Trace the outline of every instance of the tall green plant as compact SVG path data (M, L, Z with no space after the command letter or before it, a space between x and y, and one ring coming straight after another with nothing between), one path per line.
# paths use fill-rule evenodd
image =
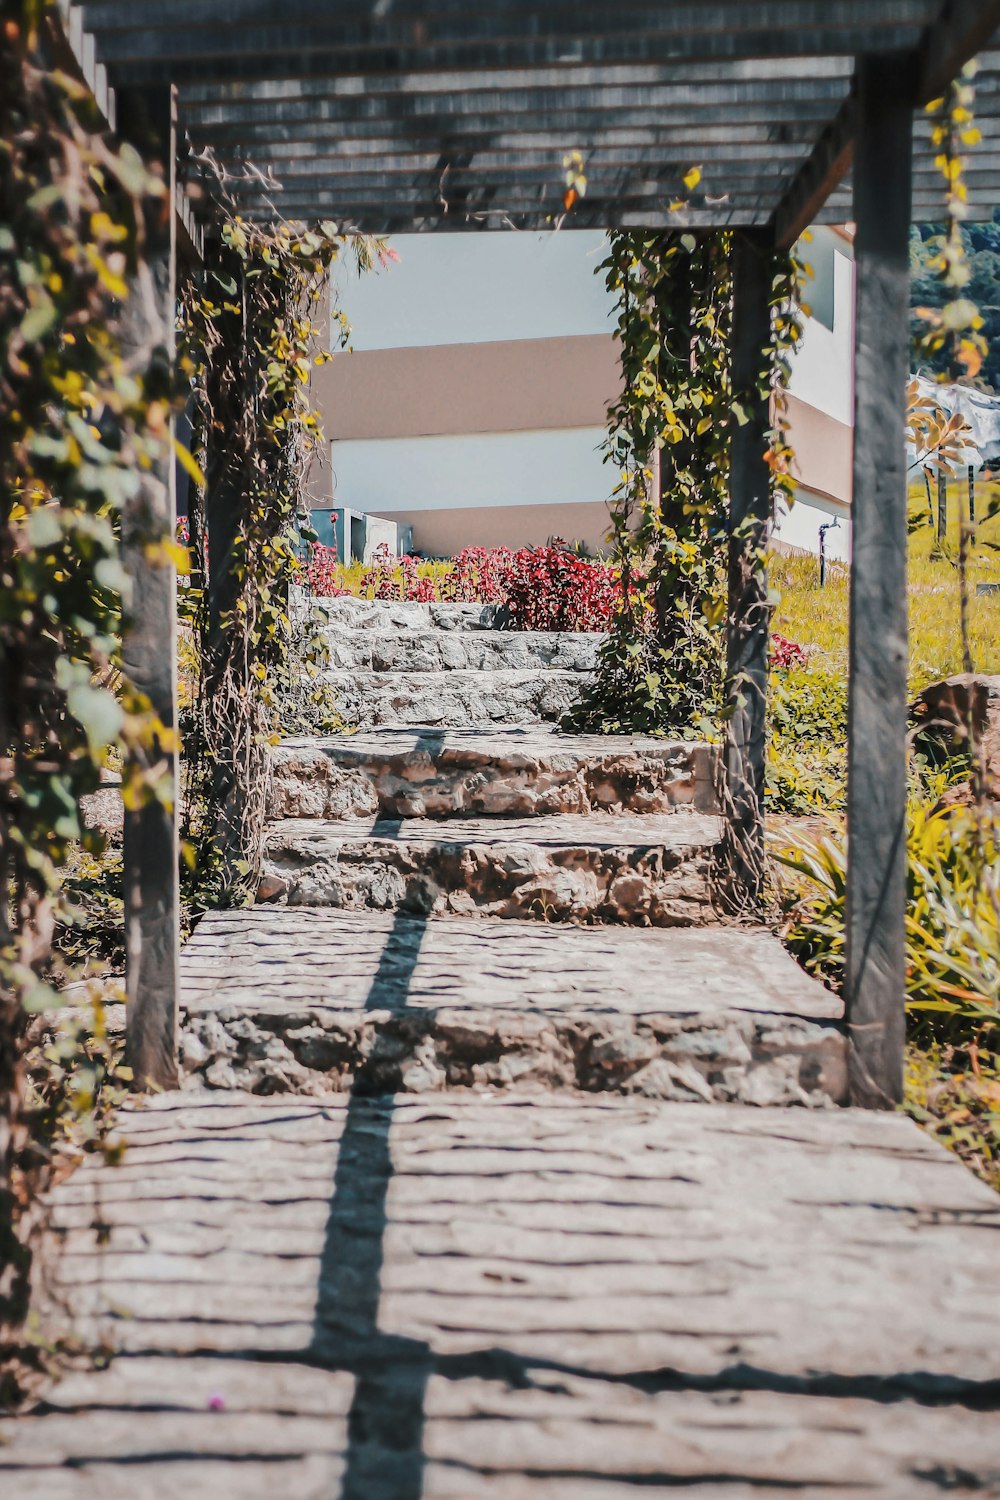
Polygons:
M147 795L171 796L156 754L166 732L121 675L119 635L125 581L119 560L119 517L136 490L138 473L163 455L172 392L142 350L122 357L117 321L142 249L145 213L166 191L130 147L116 148L102 133L90 95L50 65L50 6L3 0L0 57L0 412L0 1138L0 1325L17 1321L24 1311L29 1256L18 1229L39 1181L25 1166L26 1123L21 1115L24 1040L28 1014L58 1002L51 939L63 909L59 881L69 853L79 843L94 852L102 842L81 816L81 797L95 789L110 751L127 747L125 797L133 806Z
M955 1044L969 1041L982 1030L1000 1030L1000 818L994 812L985 823L976 809L950 805L914 792L908 808L907 855L907 998L916 1034ZM794 850L780 853L777 859L804 883L803 893L789 914L786 941L807 969L839 988L843 975L847 848L843 836L833 833L819 840L803 839Z
M612 233L609 255L602 268L619 306L617 330L622 369L622 394L609 410L605 459L620 475L612 495L612 554L622 582L620 600L599 660L596 678L566 722L569 727L600 731L717 735L723 697L729 507L729 438L734 425L747 421L747 404L761 392L775 395L775 421L767 452L776 491L793 491L781 400L790 351L801 333L797 308L797 263L790 257L775 258L772 293L772 339L762 352L758 391L734 391L730 350L733 296L730 233L649 235L631 230Z
M322 646L307 611L296 610L292 591L304 574L299 557L302 533L310 534L303 482L322 445L322 431L310 390L313 368L329 359L329 330L320 323L331 265L349 243L363 269L370 266L381 242L339 232L335 225L259 227L235 217L223 224L219 247L185 293L185 348L194 376L205 461L205 491L196 494L190 518L193 572L188 598L197 640L201 675L192 734L187 738L189 817L198 902L240 904L256 895L266 808L268 745L275 740L294 676L316 657ZM342 317L337 322L343 343L350 332Z

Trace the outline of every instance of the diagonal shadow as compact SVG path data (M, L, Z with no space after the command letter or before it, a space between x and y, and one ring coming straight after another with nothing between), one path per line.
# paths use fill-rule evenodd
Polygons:
M395 1108L394 1095L381 1092L402 1063L394 1041L379 1035L371 1054L356 1077L345 1115L321 1260L310 1356L324 1365L353 1370L356 1385L348 1420L346 1466L339 1500L419 1500L423 1490L425 1397L431 1366L431 1353L423 1342L380 1334L378 1322L389 1187L393 1173L390 1136ZM428 918L397 912L365 1002L365 1009L404 1011Z

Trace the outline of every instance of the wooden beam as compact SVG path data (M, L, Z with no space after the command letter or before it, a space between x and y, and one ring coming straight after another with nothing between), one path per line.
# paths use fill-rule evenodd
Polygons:
M782 249L790 248L815 219L819 209L850 170L853 157L853 144L857 121L857 105L853 96L849 96L842 104L834 119L823 132L808 159L801 167L776 208L772 223L772 233L775 244Z
M745 399L749 421L733 430L730 442L730 522L727 629L727 728L724 760L727 796L726 845L738 903L759 906L764 870L764 828L765 722L768 658L769 618L767 579L763 555L771 520L771 474L765 459L769 413L767 397L754 396L771 336L770 296L773 272L773 243L769 230L736 233L733 243L733 278L732 379L734 391Z
M908 242L911 212L912 127L916 77L899 59L874 56L858 61L858 126L854 170L855 260L856 264L855 403L848 738L848 847L845 1000L850 1039L850 1084L852 1101L868 1107L894 1108L902 1098L905 970L907 591L907 487L903 396L909 372L909 297Z
M889 50L914 48L926 20L928 0L879 0L877 9L867 0L826 0L823 5L767 4L728 0L708 6L625 3L616 8L586 4L546 6L540 19L520 6L423 7L419 15L372 14L372 6L335 8L321 0L290 7L279 0L234 3L185 0L137 13L136 5L104 2L85 6L85 24L97 32L101 58L113 64L119 77L138 83L166 63L173 78L222 76L293 77L324 69L337 76L366 76L390 66L404 74L440 68L466 72L545 66L604 66L636 57L686 63L771 61L786 65L794 59L853 55L876 46Z
M916 96L918 104L923 105L940 96L968 61L985 48L1000 27L1000 0L947 0L936 22L928 30L920 46Z
M114 131L116 124L116 104L115 91L109 84L106 65L95 62L96 52L93 35L84 31L81 8L67 0L58 0L54 13L57 19L53 32L55 59L61 68L86 86L91 92L100 115L108 128Z
M131 600L122 629L125 671L132 684L147 697L170 738L155 749L164 766L169 795L124 812L124 849L127 1051L138 1088L176 1085L179 999L179 784L177 744L177 668L176 568L168 558L150 555L150 547L173 539L175 527L175 470L173 452L168 452L148 471L137 471L137 490L125 506L122 519L123 562L131 584ZM176 215L171 209L172 195L166 207L156 204L147 215L144 254L124 309L127 349L137 370L155 369L164 384L173 379L175 311ZM169 194L175 191L176 132L174 102L168 89L138 99L125 92L118 96L119 129L148 159L153 148L162 162Z

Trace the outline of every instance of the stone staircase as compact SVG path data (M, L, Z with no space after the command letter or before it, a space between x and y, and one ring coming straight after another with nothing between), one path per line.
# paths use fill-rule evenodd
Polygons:
M600 638L592 634L505 631L497 628L497 609L492 606L403 603L346 598L324 601L329 662L320 679L334 689L345 721L353 727L404 725L470 727L558 720L576 699L582 679L593 670Z
M767 930L723 924L711 906L712 762L707 746L564 738L538 721L521 726L392 726L275 749L265 899L249 910L208 913L184 950L183 1090L137 1100L115 1119L116 1153L91 1151L46 1206L46 1286L34 1309L36 1346L76 1356L30 1412L0 1425L0 1493L50 1500L217 1495L392 1500L625 1500L636 1495L925 1497L997 1494L997 1347L983 1312L999 1299L996 1196L903 1116L824 1107L845 1099L845 1043L838 999L804 974ZM392 608L357 607L343 644L366 713L395 632L434 633L425 677L438 675L443 632L470 638L459 613L402 625ZM535 675L546 675L540 642L514 640L502 649L536 653Z
M538 705L570 705L593 662L599 638L500 630L494 609L344 600L326 601L333 683L347 682L357 733L285 741L274 750L264 870L256 910L206 916L185 954L188 1011L183 1054L192 1083L262 1092L525 1086L638 1093L657 1098L824 1104L845 1097L845 1045L837 999L802 973L770 934L723 922L717 898L719 835L714 753L708 745L646 738L560 735ZM498 705L471 723L478 704Z

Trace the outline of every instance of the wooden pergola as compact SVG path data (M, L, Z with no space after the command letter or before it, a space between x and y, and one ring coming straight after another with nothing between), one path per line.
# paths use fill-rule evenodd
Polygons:
M769 333L767 251L791 245L810 223L855 220L857 273L854 480L849 703L849 843L846 1010L852 1041L852 1096L857 1103L890 1107L901 1095L903 1046L907 646L904 394L909 362L908 237L911 220L941 218L943 186L922 107L943 92L969 58L983 52L976 113L983 142L969 152L970 213L989 217L1000 194L1000 0L626 0L615 6L568 0L336 0L99 0L81 5L62 3L67 48L112 126L138 140L153 130L178 209L169 232L146 250L159 300L152 333L170 345L177 244L199 254L209 200L191 201L185 188L206 149L223 168L241 212L256 220L323 218L371 232L549 227L562 211L564 153L582 153L588 188L564 227L733 228L735 236L734 382L749 384ZM176 812L156 803L126 817L126 923L130 1044L138 1075L165 1084L175 1075L179 964ZM761 844L767 614L759 584L733 601L729 667L756 686L732 721L725 759L742 838ZM126 642L126 664L168 725L176 722L175 580L170 569L150 566L126 529L126 556L137 586ZM732 530L748 518L761 530L770 519L770 482L763 456L767 412L762 406L732 440ZM144 482L135 513L172 526L171 474L167 467ZM693 195L682 184L692 164L703 174Z

